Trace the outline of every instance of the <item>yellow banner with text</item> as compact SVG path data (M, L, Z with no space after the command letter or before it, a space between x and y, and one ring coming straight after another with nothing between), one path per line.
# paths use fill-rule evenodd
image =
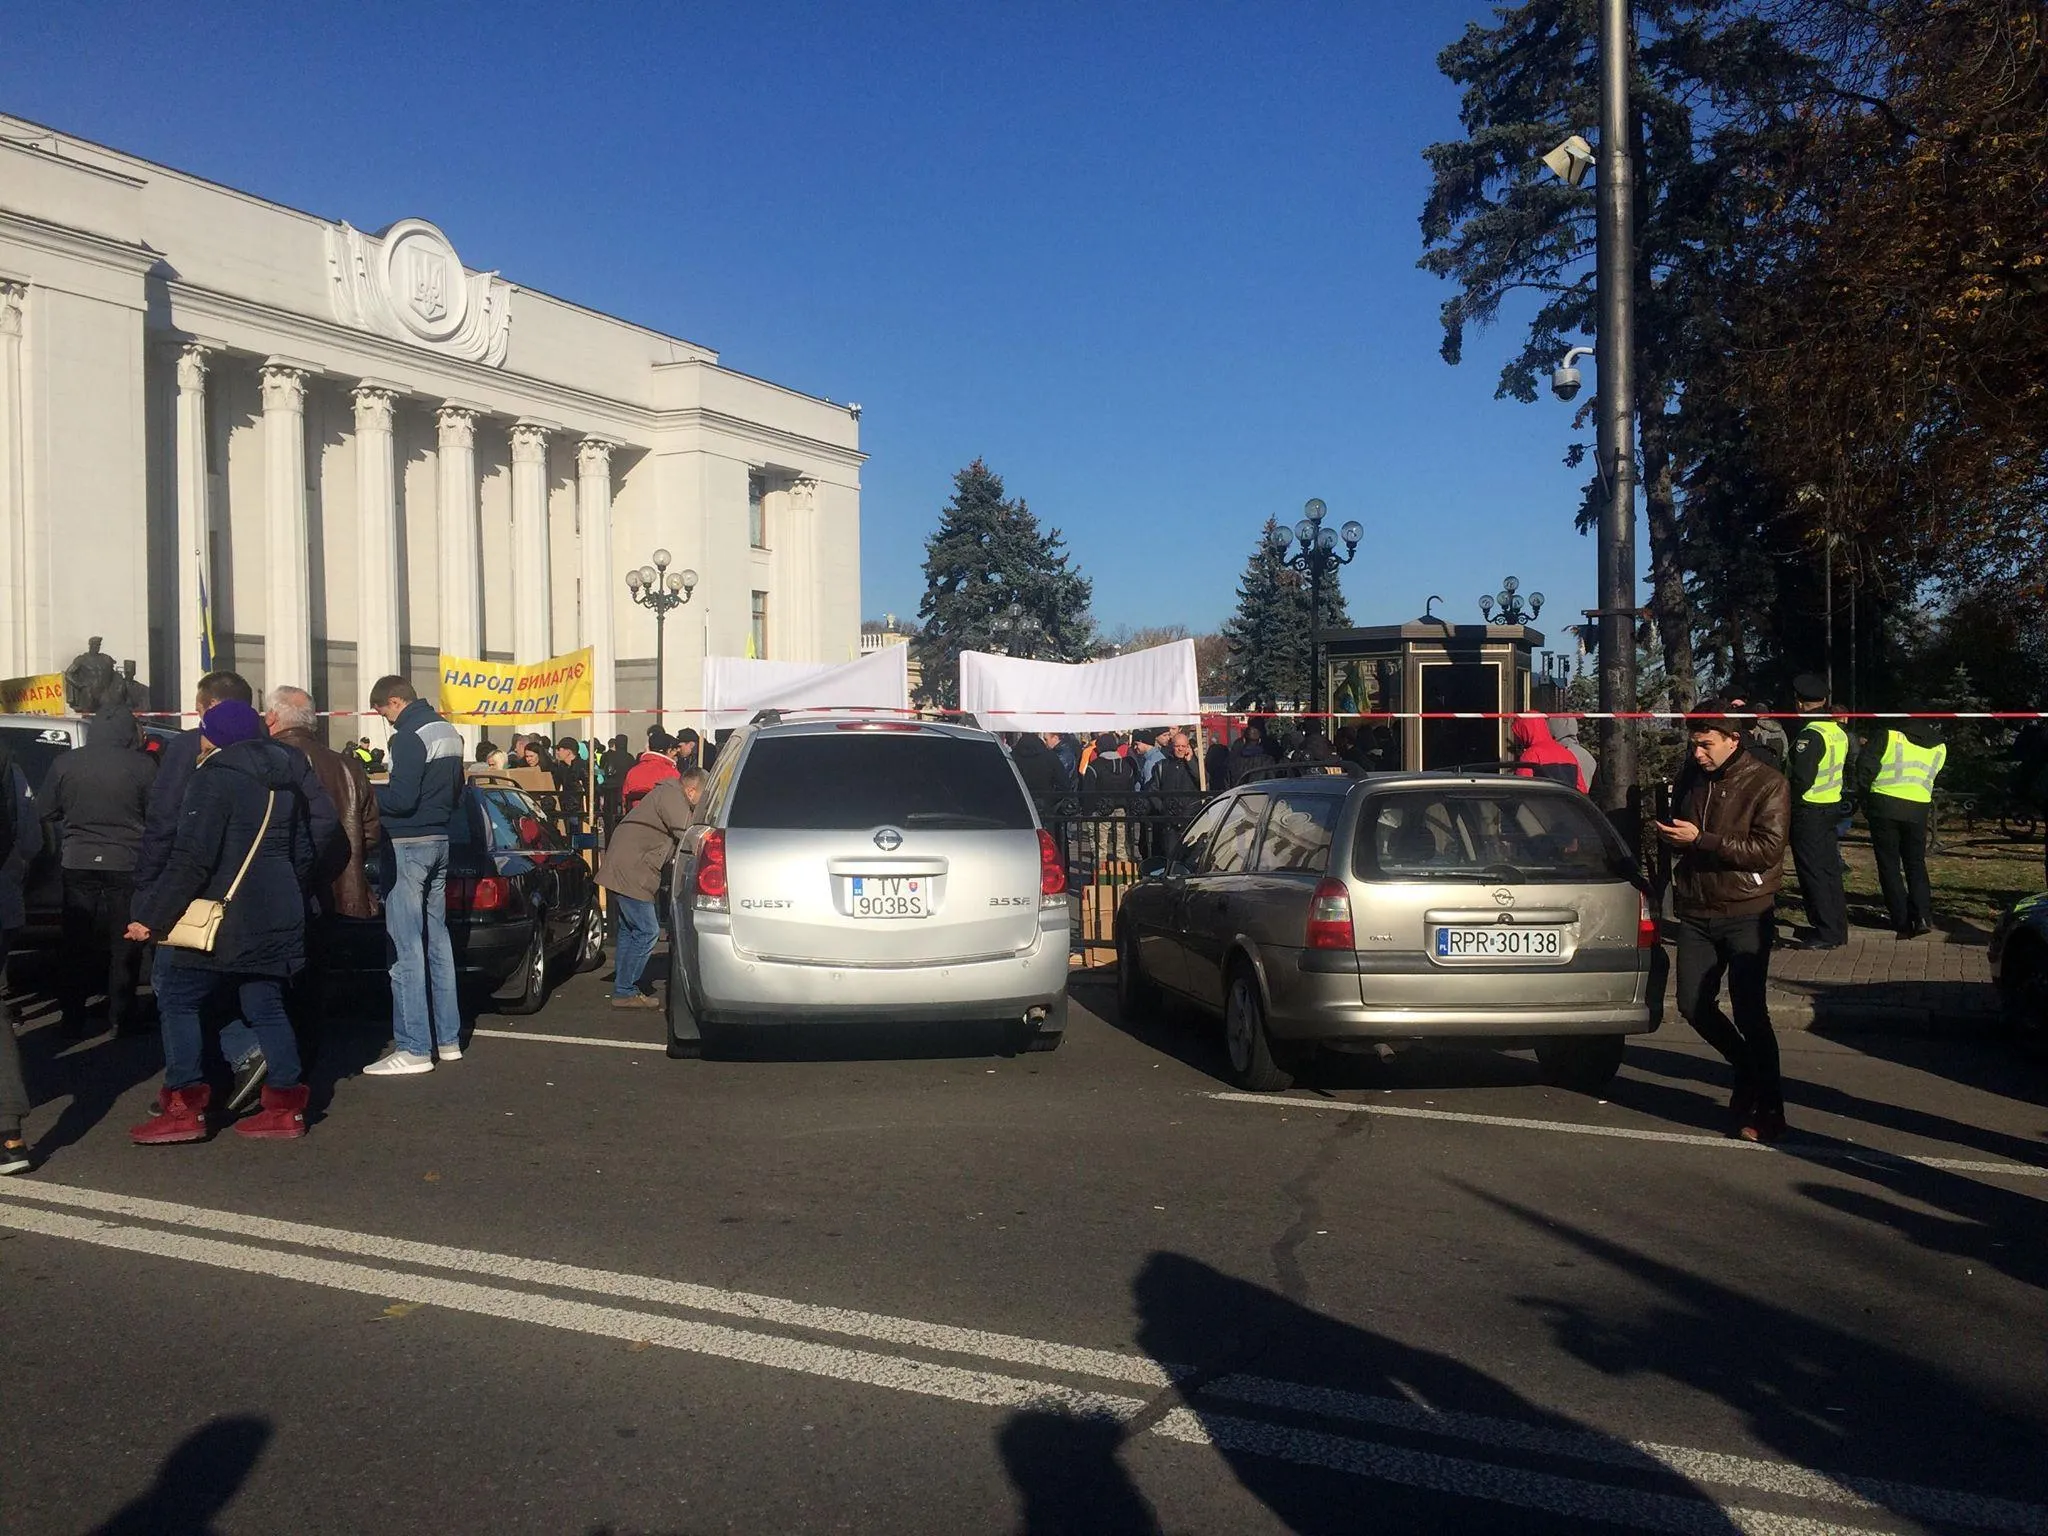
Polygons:
M440 655L439 712L454 723L487 724L505 721L540 722L588 715L592 707L593 650L587 647L537 663L517 664Z
M0 714L17 714L61 716L66 713L63 673L52 673L0 680Z

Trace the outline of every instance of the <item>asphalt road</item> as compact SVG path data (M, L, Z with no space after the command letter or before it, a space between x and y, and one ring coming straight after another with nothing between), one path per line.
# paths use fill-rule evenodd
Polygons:
M155 1086L151 1041L23 1039L46 1101L30 1123L48 1163L0 1186L1 1532L54 1532L1328 1532L2048 1530L2048 1236L2048 1075L1983 1041L1787 1038L1796 1139L1774 1152L1721 1138L1722 1070L1681 1024L1638 1043L1604 1102L1540 1086L1525 1057L1445 1051L1339 1065L1279 1099L1230 1096L1211 1029L1186 1021L1123 1026L1108 988L1086 982L1061 1052L1012 1056L1000 1034L916 1030L856 1049L800 1035L736 1061L668 1062L651 1015L612 1013L587 975L530 1021L484 1016L467 1058L420 1079L353 1076L381 1043L374 1029L334 1035L316 1073L320 1119L305 1142L133 1149L124 1138Z

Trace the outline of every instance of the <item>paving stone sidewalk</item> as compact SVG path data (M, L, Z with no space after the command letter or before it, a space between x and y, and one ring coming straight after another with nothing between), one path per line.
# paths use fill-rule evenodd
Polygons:
M1979 931L1965 926L1903 941L1887 931L1853 927L1847 945L1831 951L1807 951L1781 946L1771 956L1770 1004L1773 1021L1780 1028L1828 1030L1839 1029L1944 1030L1987 1027L1997 1019L1999 1005L1990 975L1986 940Z

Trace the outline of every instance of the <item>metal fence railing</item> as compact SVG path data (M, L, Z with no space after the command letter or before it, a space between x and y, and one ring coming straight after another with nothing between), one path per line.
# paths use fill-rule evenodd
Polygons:
M1073 911L1071 945L1084 964L1106 961L1113 952L1115 914L1125 891L1140 878L1146 862L1168 857L1205 797L1197 796L1157 797L1144 794L1078 793L1034 797L1040 821L1063 852Z

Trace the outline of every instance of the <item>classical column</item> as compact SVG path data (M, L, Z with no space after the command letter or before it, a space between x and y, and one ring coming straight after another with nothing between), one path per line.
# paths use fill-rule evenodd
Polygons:
M818 622L817 494L819 482L811 476L798 476L789 486L784 524L777 543L778 581L774 601L781 605L786 617L782 628L787 638L786 660L821 661Z
M540 424L521 420L511 428L512 494L512 584L514 659L522 664L544 660L551 654L551 603L547 495L547 428Z
M283 684L317 691L311 672L310 615L304 403L307 366L273 357L261 369L265 455L265 619L263 686L265 691Z
M178 709L190 709L200 679L213 659L202 653L206 608L217 605L217 595L207 589L210 532L206 398L206 379L212 348L202 342L181 344L177 355L174 432L176 601L173 650L178 691L174 701Z
M450 402L437 411L439 614L439 650L469 660L482 657L479 481L477 477L474 444L477 410Z
M611 455L615 445L601 438L585 438L578 447L578 520L580 529L581 621L579 644L592 647L593 707L597 717L597 734L606 739L620 730L616 708L616 658L611 537Z
M397 502L393 430L396 388L373 380L364 380L354 388L358 543L357 690L367 701L368 689L383 675L404 675L397 596L398 576Z
M27 291L25 284L0 280L0 596L0 676L20 676L31 672L28 611L30 600L24 458L22 371L22 334Z

